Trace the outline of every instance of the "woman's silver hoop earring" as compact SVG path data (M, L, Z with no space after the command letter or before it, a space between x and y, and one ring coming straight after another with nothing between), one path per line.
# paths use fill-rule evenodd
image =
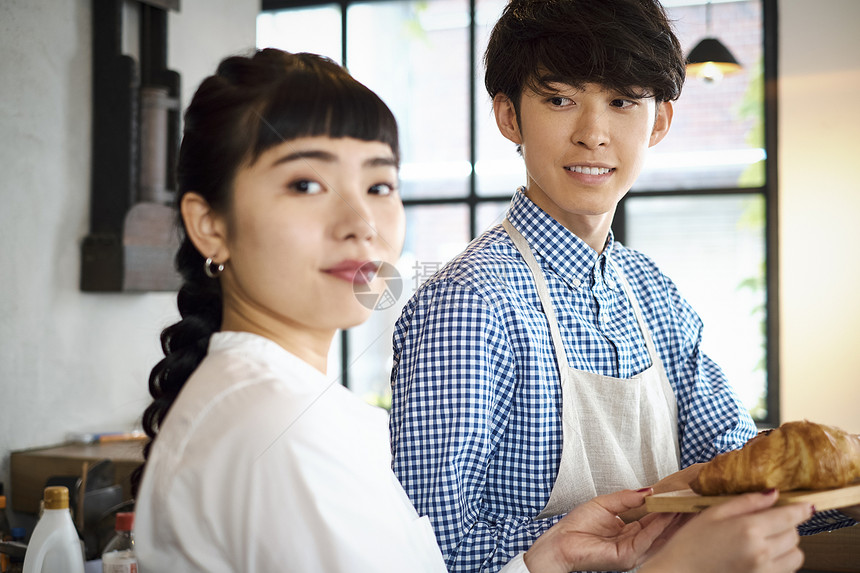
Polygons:
M224 263L214 263L213 259L209 256L204 263L204 271L206 275L210 278L214 279L218 277L224 269Z

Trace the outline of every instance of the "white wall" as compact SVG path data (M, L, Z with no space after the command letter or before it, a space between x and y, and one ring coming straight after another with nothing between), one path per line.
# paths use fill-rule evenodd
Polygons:
M803 418L836 425L853 432L860 432L860 205L860 39L856 26L860 19L860 3L855 0L780 0L779 131L781 338L781 404L783 421Z
M146 384L150 368L160 357L158 338L161 329L177 319L174 294L83 294L79 289L80 242L88 232L91 136L91 2L87 0L3 0L0 4L0 212L0 478L9 490L9 450L60 443L68 431L132 429L149 401ZM181 13L169 17L169 66L183 76L183 107L202 78L228 53L253 49L259 0L181 0Z

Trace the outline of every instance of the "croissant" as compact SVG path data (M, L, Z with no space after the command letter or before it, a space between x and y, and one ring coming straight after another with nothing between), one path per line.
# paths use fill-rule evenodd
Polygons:
M784 491L799 489L825 489L845 486L860 478L860 437L833 427L806 421L786 422L776 429L761 433L747 442L741 449L720 454L704 465L697 477L689 486L694 492L704 495L733 494L774 488Z

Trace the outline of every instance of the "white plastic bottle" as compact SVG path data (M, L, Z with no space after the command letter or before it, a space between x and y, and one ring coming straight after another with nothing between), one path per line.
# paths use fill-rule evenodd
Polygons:
M106 546L102 554L102 573L137 573L137 562L134 552L134 539L133 534L134 512L121 512L116 514L116 533Z
M24 560L23 573L84 573L84 560L80 541L69 511L69 493L67 488L62 486L52 486L44 489L44 511L35 527L26 551Z

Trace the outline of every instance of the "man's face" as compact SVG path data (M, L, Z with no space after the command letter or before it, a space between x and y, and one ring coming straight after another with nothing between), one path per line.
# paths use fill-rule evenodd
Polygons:
M547 93L540 94L528 89L521 95L519 119L515 115L509 99L502 97L510 107L499 118L501 132L513 142L520 144L528 175L527 194L532 201L568 228L576 232L585 219L593 224L612 219L616 205L633 184L641 171L648 148L660 141L668 130L672 115L672 103L664 102L655 110L656 103L653 97L633 99L595 84L587 84L581 89L562 83L549 83ZM507 131L503 125L507 113L512 125ZM496 105L505 105L496 96Z

